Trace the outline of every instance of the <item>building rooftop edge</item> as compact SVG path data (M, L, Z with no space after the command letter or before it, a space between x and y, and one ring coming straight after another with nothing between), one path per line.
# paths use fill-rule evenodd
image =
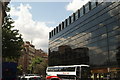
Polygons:
M49 32L49 39L52 38L52 37L61 31L66 27L73 23L74 22L78 19L83 16L87 13L92 10L91 8L92 5L91 5L92 2L91 1L88 1L86 4L81 7L81 8L79 8L78 10L76 10L76 12L72 13L73 14L68 17L67 19L66 19L59 24L58 24L58 26L56 26L54 29ZM95 4L95 7L94 8L98 6L98 2L97 1L93 2ZM85 11L85 9L87 10L87 7L89 11ZM80 13L80 10L83 14ZM99 3L102 3L102 2L99 2ZM75 17L78 16L78 18ZM81 15L83 15L81 16ZM68 21L70 21L68 22ZM69 24L68 24L69 23Z

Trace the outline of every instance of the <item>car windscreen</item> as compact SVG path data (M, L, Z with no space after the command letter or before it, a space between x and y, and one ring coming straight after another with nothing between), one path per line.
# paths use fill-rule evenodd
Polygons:
M58 78L53 78L50 80L61 80Z
M32 77L34 78L29 78L29 80L41 80L41 78L37 77Z
M21 78L21 80L27 80L27 78Z

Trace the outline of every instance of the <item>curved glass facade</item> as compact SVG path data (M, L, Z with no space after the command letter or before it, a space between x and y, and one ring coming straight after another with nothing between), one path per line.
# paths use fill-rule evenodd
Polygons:
M51 36L52 33L50 31L49 46L49 64L50 66L57 65L70 65L75 64L73 65L82 64L89 64L91 67L91 72L95 74L94 75L95 76L104 74L111 73L110 75L114 78L117 78L114 76L120 77L118 74L120 75L120 2L113 2L115 3L107 2L98 3L93 2L89 2L79 10L76 12L74 17L77 17L77 18L69 18L75 20L59 32L58 33ZM100 73L102 74L96 74L94 73ZM69 21L73 21L74 20L67 20ZM77 16L78 15L79 15L78 18Z

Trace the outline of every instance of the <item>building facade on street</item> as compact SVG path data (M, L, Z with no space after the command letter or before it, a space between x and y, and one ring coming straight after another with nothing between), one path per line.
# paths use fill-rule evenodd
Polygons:
M40 57L46 59L46 64L47 62L47 60L48 56L47 58L48 55L40 49L38 50L36 50L34 45L31 45L33 44L28 41L24 42L24 46L23 44L24 49L22 51L22 55L20 57L18 64L22 66L23 72L23 74L27 73L26 74L31 72L29 71L28 70L29 66L31 63L33 58L38 57Z
M33 57L34 59L35 53L35 49L34 45L33 45L28 41L24 42L24 46L23 44L24 49L22 51L23 54L21 56L19 60L19 63L17 64L22 65L23 73L28 73L28 67L31 63Z
M88 3L74 13L62 22L52 30L49 34L49 54L48 61L49 66L64 65L71 65L86 64L90 65L91 69L92 76L95 78L101 78L101 76L109 76L112 78L116 79L120 79L120 2L88 2Z

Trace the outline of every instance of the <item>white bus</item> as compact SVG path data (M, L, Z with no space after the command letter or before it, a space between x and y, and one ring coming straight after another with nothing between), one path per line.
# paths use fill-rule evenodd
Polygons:
M46 76L56 76L60 77L60 78L65 80L66 79L80 80L91 80L89 79L90 77L90 69L89 65L72 65L68 66L57 66L47 67L46 72Z

